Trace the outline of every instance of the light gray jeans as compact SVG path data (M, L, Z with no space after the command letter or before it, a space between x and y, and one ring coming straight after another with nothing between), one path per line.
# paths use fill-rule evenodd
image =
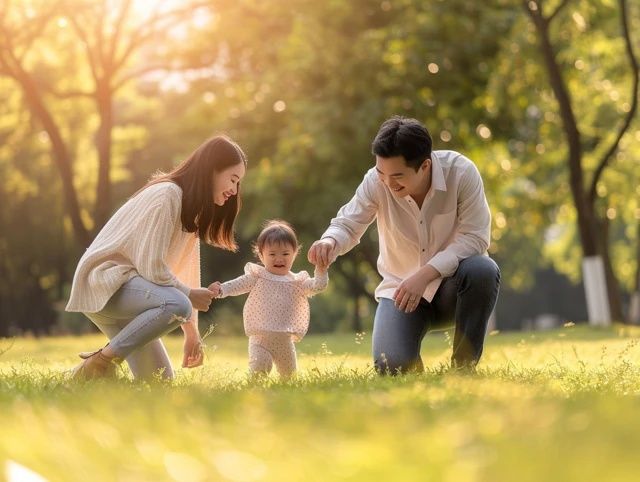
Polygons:
M175 287L161 286L148 281L140 276L136 276L122 286L109 300L101 312L84 314L110 339L109 345L117 356L125 359L136 379L148 379L158 374L164 378L169 379L175 377L169 357L160 337L172 331L189 318L192 311L191 301Z

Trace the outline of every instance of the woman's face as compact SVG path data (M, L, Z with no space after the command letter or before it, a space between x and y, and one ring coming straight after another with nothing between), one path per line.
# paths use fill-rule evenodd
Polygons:
M224 205L229 198L237 194L238 190L238 184L245 174L246 168L243 162L240 162L221 171L216 172L214 176L213 187L213 200L216 205L220 206Z

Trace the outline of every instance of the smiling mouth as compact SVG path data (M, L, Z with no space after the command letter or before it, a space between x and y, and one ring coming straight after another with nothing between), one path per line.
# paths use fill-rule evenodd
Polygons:
M396 189L392 188L392 191L397 192L401 191L401 190L405 188L401 187Z

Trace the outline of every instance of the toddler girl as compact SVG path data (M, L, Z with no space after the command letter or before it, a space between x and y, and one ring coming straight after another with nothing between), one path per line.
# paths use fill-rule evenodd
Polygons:
M209 286L215 297L221 298L249 293L243 310L244 328L249 340L249 366L252 374L269 374L274 363L281 377L290 377L296 370L297 364L294 342L299 342L307 332L309 324L309 304L307 298L325 289L328 283L327 266L316 266L313 278L305 271L293 274L290 270L299 250L299 245L295 232L287 222L279 220L267 221L255 243L254 252L263 265L248 262L245 266L245 274L235 279L223 283L215 282Z

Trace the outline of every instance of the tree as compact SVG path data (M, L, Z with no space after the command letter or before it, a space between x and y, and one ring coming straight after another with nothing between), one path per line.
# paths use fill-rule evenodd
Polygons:
M569 4L571 0L564 0L547 15L543 10L544 2L540 0L529 0L522 3L534 26L538 37L540 54L549 77L549 82L557 101L568 148L567 159L570 175L570 186L576 213L582 251L584 258L598 256L603 258L607 277L608 297L613 317L619 320L623 318L618 284L614 274L608 247L608 232L606 219L598 213L596 204L598 184L618 149L621 140L631 125L637 110L639 77L638 63L635 56L629 28L628 9L626 0L618 0L620 22L627 60L632 79L630 96L631 100L630 106L613 136L606 136L600 141L595 142L590 150L596 150L601 142L610 144L604 150L587 184L586 180L587 174L584 164L584 143L572 103L570 93L552 41L551 32L552 22L559 17Z
M114 164L121 182L122 172L119 164L130 151L138 147L150 121L149 114L154 105L147 100L142 104L135 83L154 72L185 71L211 65L215 60L209 49L193 53L189 44L174 40L185 31L198 32L199 13L209 16L209 5L201 2L154 2L153 8L143 10L131 0L88 0L18 1L2 0L0 4L0 84L2 88L2 118L0 160L2 171L0 226L2 231L0 273L0 332L4 335L17 331L46 332L55 321L53 303L65 298L68 280L76 261L75 253L86 247L110 214L113 204Z
M225 72L235 87L230 103L224 93L216 103L216 108L230 111L229 130L236 132L253 160L245 185L246 213L242 214L244 224L256 227L266 217L284 217L298 228L306 244L319 237L340 205L348 201L367 169L372 168L371 141L383 119L397 113L424 119L436 137L436 148L463 147L476 141L476 126L482 122L483 112L473 105L474 97L482 95L491 70L488 66L500 45L498 32L508 30L511 12L503 12L492 5L480 5L459 1L425 5L417 2L315 2L300 0L293 2L236 2L222 10L216 26L227 53ZM339 259L332 279L341 286L340 298L349 297L354 327L361 328L361 301L371 298L376 275L376 254L375 233L368 233L356 250ZM488 163L484 155L473 157L485 173ZM475 63L484 64L482 69L469 69ZM226 91L209 85L210 92ZM244 85L253 86L253 92L245 92ZM460 31L470 31L469 36L461 36ZM246 28L236 29L241 22Z
M66 276L66 245L63 218L63 203L61 198L59 182L52 182L48 146L38 134L40 128L31 123L27 112L15 108L21 103L18 94L8 89L1 89L9 80L0 78L0 177L0 280L0 336L10 336L16 333L27 331L37 335L47 334L57 321L52 302L64 294L55 289L57 278Z
M154 71L181 70L198 68L211 65L214 59L204 53L198 58L192 58L183 51L180 57L166 42L168 34L179 27L196 29L195 20L198 8L208 7L201 2L188 2L177 7L166 7L163 2L157 2L149 12L135 11L132 0L59 0L43 2L15 2L3 0L0 18L0 74L12 78L22 90L25 100L32 114L42 125L50 140L54 156L63 184L67 212L71 219L77 244L86 246L111 213L111 182L113 131L115 120L114 101L130 82ZM93 215L93 230L82 216L73 174L74 156L64 133L65 127L55 113L52 99L88 98L93 104L99 120L95 135L95 143L99 166ZM60 66L60 60L66 51L71 52L72 63ZM73 37L66 32L67 22L72 25ZM56 53L49 57L41 55L43 50ZM84 59L80 55L75 46L82 48ZM51 75L45 77L43 71ZM71 80L67 75L72 72Z

